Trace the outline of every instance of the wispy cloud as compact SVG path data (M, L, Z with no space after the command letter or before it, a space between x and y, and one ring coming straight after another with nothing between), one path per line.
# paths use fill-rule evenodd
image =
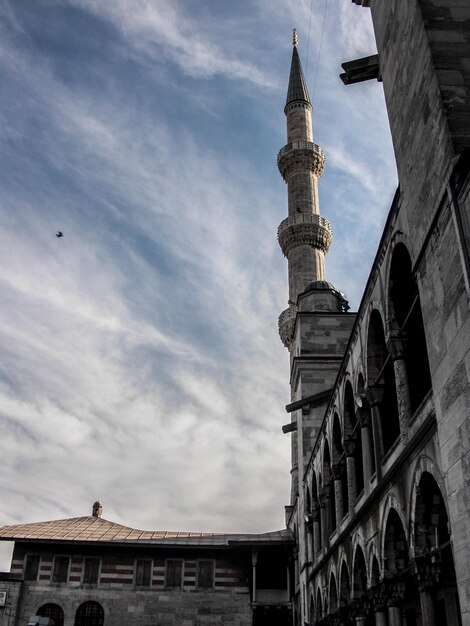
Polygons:
M136 527L215 530L268 530L283 525L282 507L288 500L290 441L279 431L286 418L283 407L288 401L288 356L277 337L276 320L287 299L286 265L275 240L276 227L286 213L285 187L275 169L275 155L284 138L283 100L292 44L285 26L296 18L306 42L310 3L254 2L242 7L159 1L142 3L140 11L124 0L108 3L79 0L66 9L53 2L37 16L28 2L5 4L0 56L4 101L0 114L3 129L0 204L0 250L2 305L0 312L0 412L5 425L0 450L7 462L2 473L1 523L86 514L96 497L105 500L105 516ZM314 121L316 133L328 154L327 172L320 186L322 209L333 222L336 240L326 264L339 289L351 289L357 303L367 267L363 246L373 255L364 225L372 221L376 238L388 201L382 189L393 189L390 146L382 153L383 100L374 93L346 92L337 82L338 58L348 48L336 23L367 13L333 6L325 30ZM313 79L321 22L313 20L308 81ZM102 37L99 45L76 32L76 18ZM366 42L360 26L354 27L354 55ZM60 241L53 235L58 228L66 234Z

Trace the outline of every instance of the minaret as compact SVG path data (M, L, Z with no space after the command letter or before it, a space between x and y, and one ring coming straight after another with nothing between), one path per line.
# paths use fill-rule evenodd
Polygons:
M287 143L278 153L278 168L288 187L288 217L282 221L278 229L279 244L288 261L289 285L289 307L279 317L279 332L281 339L290 352L291 368L291 405L287 406L292 422L286 432L292 432L292 478L291 507L298 497L303 498L299 486L318 434L333 385L345 351L355 316L346 312L349 307L344 295L325 279L325 257L332 240L332 230L328 221L320 215L318 191L318 181L323 172L325 160L322 148L313 142L312 121L312 107L297 48L297 37L294 30L292 59L285 112L287 120Z
M325 280L324 258L332 241L332 230L329 222L319 214L318 181L324 170L325 158L322 148L313 142L312 121L312 107L297 48L297 35L294 29L293 38L293 49L287 98L284 110L287 120L287 144L279 151L277 160L279 170L288 187L288 217L282 221L278 229L278 238L281 249L288 260L289 284L289 308L282 313L279 319L279 333L284 344L291 350L296 316L299 306L299 296L304 293L309 286Z

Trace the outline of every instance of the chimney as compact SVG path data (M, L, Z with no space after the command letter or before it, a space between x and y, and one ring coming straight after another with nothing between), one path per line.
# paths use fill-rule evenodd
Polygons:
M92 516L94 517L101 518L103 513L103 505L100 501L96 501L93 505L92 512Z

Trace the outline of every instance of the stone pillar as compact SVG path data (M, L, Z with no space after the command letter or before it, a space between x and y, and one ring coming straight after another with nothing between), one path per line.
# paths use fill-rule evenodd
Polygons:
M256 571L258 552L257 550L252 550L252 602L256 602Z
M375 626L387 626L387 615L385 611L385 607L381 606L383 607L377 608L375 610Z
M366 492L370 490L370 481L373 473L374 461L373 457L374 451L371 428L371 416L369 412L365 407L361 407L356 413L360 428L360 432L362 447L362 456L364 479L364 488ZM363 403L367 403L367 401L364 397Z
M329 542L329 526L330 522L329 507L329 501L330 497L327 489L323 488L322 494L320 495L321 509L320 508L321 514L322 540L322 547L326 547Z
M431 589L427 587L421 587L419 591L420 595L420 601L422 617L422 626L437 626L436 621L434 601L433 595Z
M388 622L389 626L402 626L401 610L399 606L392 605L388 605Z
M334 480L335 507L336 517L336 524L338 528L342 519L344 515L344 508L342 488L342 476L344 469L340 464L333 464L332 467L332 472Z
M381 461L384 455L383 450L383 441L381 421L380 403L383 401L384 389L383 385L376 385L374 386L369 386L366 391L366 396L371 408L373 441L374 441L375 462L377 479L380 480L382 475L381 468Z
M344 448L346 452L346 468L347 474L348 496L348 508L351 513L354 509L357 496L357 491L356 468L354 454L356 445L353 439L349 438L344 440Z
M409 427L411 415L411 407L407 371L404 355L405 341L405 337L396 330L391 330L389 336L387 343L387 348L393 360L397 398L400 426L400 439L405 446L408 442L409 436Z
M313 538L313 560L315 560L315 555L320 551L321 547L320 523L321 515L321 506L316 502L313 506L312 514L313 530L312 534Z

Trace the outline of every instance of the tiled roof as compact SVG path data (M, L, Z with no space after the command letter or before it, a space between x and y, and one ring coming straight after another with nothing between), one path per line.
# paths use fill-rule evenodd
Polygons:
M258 534L227 534L192 532L164 531L148 531L140 530L114 523L99 517L87 516L35 523L13 525L0 527L0 540L9 541L87 542L98 543L113 543L139 545L167 545L223 547L233 543L265 543L269 544L278 543L288 543L293 540L290 530L284 530Z

